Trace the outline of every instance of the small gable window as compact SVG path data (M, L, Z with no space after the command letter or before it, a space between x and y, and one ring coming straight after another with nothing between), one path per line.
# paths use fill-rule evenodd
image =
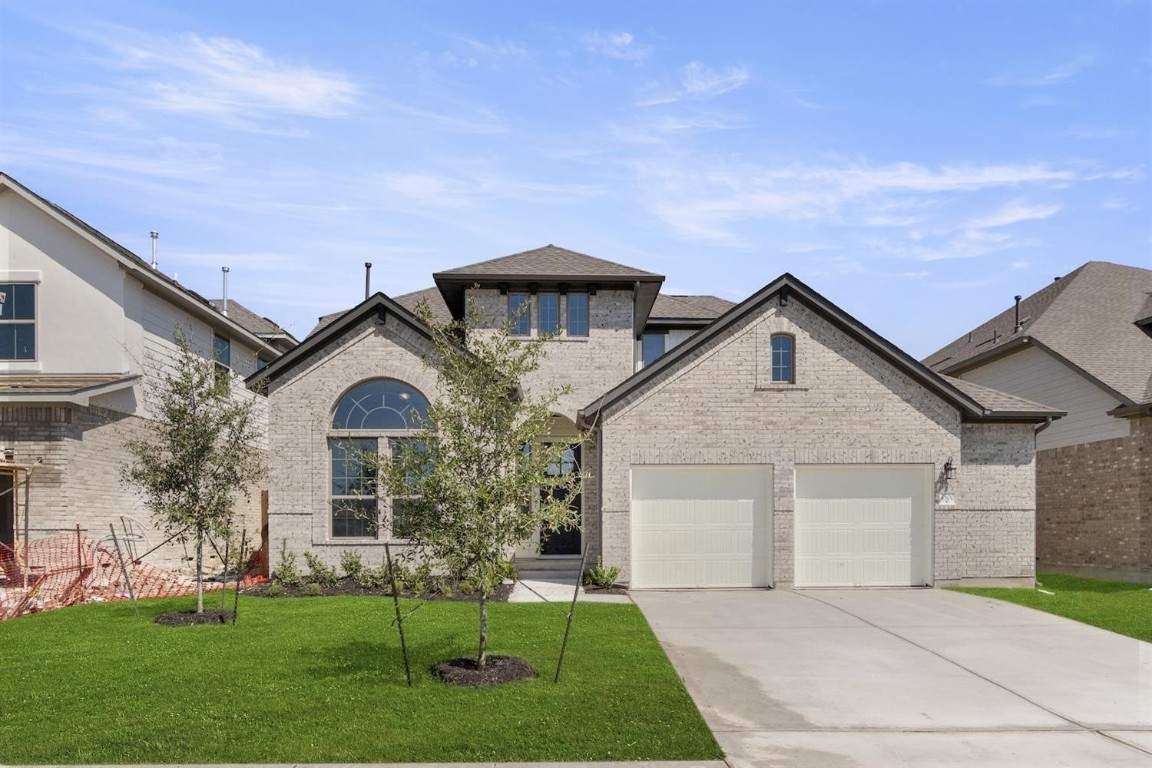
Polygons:
M795 383L794 356L794 348L795 338L790 334L780 334L771 335L772 377L772 383Z
M36 300L35 284L30 283L0 283L0 360L36 360L35 340Z
M643 333L641 341L641 349L643 366L647 367L653 363L658 358L664 354L666 347L666 334L662 332L657 333Z

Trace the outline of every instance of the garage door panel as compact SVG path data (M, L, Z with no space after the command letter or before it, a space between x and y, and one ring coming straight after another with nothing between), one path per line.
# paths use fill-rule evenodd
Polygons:
M669 588L766 586L768 581L770 467L691 467L639 467L633 469L632 531L633 539L632 586Z
M925 488L930 476L924 466L891 466L798 467L795 525L795 586L907 586L926 583L923 566L924 535L929 528L925 521L928 512Z

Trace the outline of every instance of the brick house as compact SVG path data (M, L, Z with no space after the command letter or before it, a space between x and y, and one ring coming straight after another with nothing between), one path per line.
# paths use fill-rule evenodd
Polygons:
M1013 306L925 359L925 364L937 371L1052 405L1068 415L1037 436L1037 553L1039 568L1152 582L1152 270L1103 262L1089 262Z
M142 535L142 546L162 542L135 493L120 482L120 468L128 459L123 447L124 438L137 434L151 416L146 393L156 382L159 368L175 358L174 331L180 326L196 349L230 376L237 396L255 399L258 419L266 422L266 400L244 388L242 379L295 345L295 339L271 322L231 301L227 314L70 213L0 173L0 447L19 463L37 464L28 487L30 515L16 520L10 476L0 474L0 544L9 546L27 530L31 540L81 528L96 540L108 535L109 523ZM260 492L240 510L250 531L260 528ZM170 566L180 566L182 550L172 546L148 560Z
M521 570L574 569L581 550L621 568L621 579L635 588L674 587L925 585L992 579L1029 583L1034 574L1034 430L1061 413L1027 400L934 373L879 337L800 281L786 274L739 304L702 296L661 296L662 276L550 246L434 274L435 288L395 298L377 294L347 312L327 316L302 344L247 380L267 388L270 408L270 540L313 551L335 564L344 549L360 550L373 563L384 541L404 542L390 526L394 500L357 496L363 485L347 446L388 452L391 441L412 436L403 414L436 397L436 375L421 362L428 348L427 332L410 311L425 298L439 317L460 317L469 297L494 328L525 308L515 331L523 336L555 332L545 364L526 387L569 383L573 391L557 407L550 439L573 441L571 461L587 475L579 499L584 529L570 536L527 541L516 556ZM362 505L357 521L346 516L348 501ZM591 431L590 438L577 446L578 428Z

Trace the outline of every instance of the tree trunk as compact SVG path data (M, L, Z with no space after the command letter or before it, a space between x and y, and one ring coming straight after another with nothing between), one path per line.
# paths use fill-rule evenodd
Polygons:
M204 536L202 531L198 531L195 550L196 558L197 607L196 612L201 615L204 611L203 576L203 550Z
M488 622L487 601L487 596L482 593L479 600L480 622L480 630L479 647L477 659L477 666L482 668L486 665L487 655Z

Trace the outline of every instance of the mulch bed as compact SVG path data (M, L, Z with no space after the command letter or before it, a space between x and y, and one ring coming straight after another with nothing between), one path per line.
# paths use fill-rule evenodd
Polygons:
M193 611L185 611L165 613L156 617L155 623L167 626L184 626L206 624L226 624L231 623L234 611L218 609L207 609L202 613L197 614Z
M436 664L431 669L431 674L445 684L470 687L489 686L517 681L535 677L537 673L526 660L518 657L488 656L484 668L477 667L476 658L458 658Z
M331 587L319 586L319 591L306 584L299 587L287 587L282 585L279 594L269 594L268 590L272 583L259 584L243 589L242 593L250 596L274 598L283 597L354 596L379 596L390 597L392 593L390 585L384 585L377 587L363 587L346 576ZM417 593L407 589L401 589L400 597L428 600L473 600L478 598L478 594L468 593L435 591L422 593ZM502 583L488 599L494 602L506 602L513 585Z
M598 587L590 585L584 585L583 589L586 594L619 595L625 595L629 594L627 588L615 585L608 587Z

